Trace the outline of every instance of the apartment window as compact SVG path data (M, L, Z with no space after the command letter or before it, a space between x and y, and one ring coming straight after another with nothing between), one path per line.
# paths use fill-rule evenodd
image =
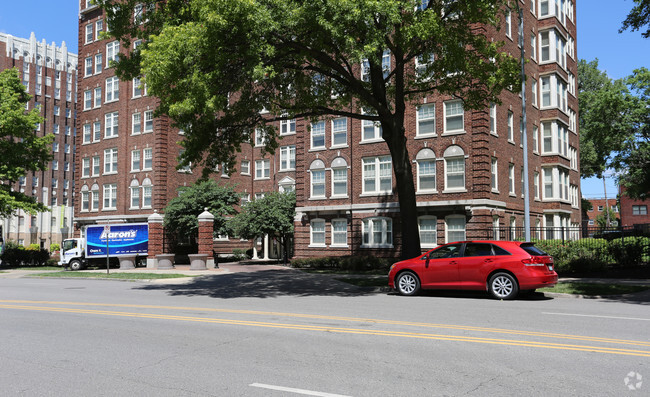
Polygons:
M90 90L86 90L88 91L84 91L84 110L88 110L92 108L92 91Z
M535 171L533 180L534 182L534 198L538 200L540 199L540 195L539 176L540 178L539 172Z
M421 247L426 248L432 248L437 246L437 218L432 216L423 216L418 218L418 223Z
M553 142L552 123L548 122L544 122L546 123L542 123L542 153L553 153Z
M553 180L552 169L550 168L545 168L543 169L544 197L546 199L550 199L554 197L554 191Z
M83 141L82 139L83 144L86 144L91 142L92 136L91 126L90 124L87 124L83 125Z
M633 205L632 208L632 215L648 215L647 206L648 205Z
M132 116L132 133L133 135L142 133L141 132L141 113L133 113Z
M58 160L52 160L52 170L58 170ZM24 182L24 178L23 176L23 180Z
M85 44L91 43L92 42L94 38L93 29L93 24L91 23L92 24L87 24L85 27Z
M363 219L362 230L363 240L362 247L392 247L393 242L392 235L392 218L376 217Z
M256 160L255 165L255 179L266 179L270 177L270 160L268 159L264 159L260 160Z
M118 148L113 148L109 149L104 149L104 174L117 173L117 168L118 162L117 158Z
M532 32L530 37L531 49L531 58L532 60L536 60L537 44L536 36L534 32Z
M91 189L91 211L95 211L99 210L99 205L100 201L99 194L99 186L96 184L94 184Z
M343 158L338 158L333 161L332 166L332 197L347 197L347 163Z
M493 157L491 160L491 188L493 192L498 192L498 159Z
M312 161L309 169L311 181L310 182L310 198L324 198L326 194L325 189L325 165L323 161L319 159Z
M106 46L106 52L107 56L106 63L106 67L109 67L111 61L117 61L119 56L119 41L115 41L108 43Z
M371 157L362 159L363 165L362 175L363 179L363 193L390 193L392 190L392 164L390 156L380 156L376 157Z
M436 161L434 152L430 149L426 148L421 150L420 150L416 156L417 172L417 192L431 192L436 191Z
M459 146L451 146L445 150L444 156L445 166L445 190L465 190L465 163L464 152Z
M290 145L288 146L284 146L280 148L280 171L295 170L296 149L295 145Z
M310 233L311 237L310 246L326 246L325 239L326 232L325 229L325 220L321 219L315 219L310 222Z
M428 68L434 61L434 54L421 54L415 58L415 68L416 76L419 81L428 81L431 77L431 73L426 73Z
M260 146L264 146L266 139L264 131L260 129L256 128L255 131L255 146L259 147Z
M490 131L493 135L497 135L497 105L493 103L491 104L490 105L489 111L490 117Z
M130 205L130 209L135 209L139 208L140 202L140 187L137 179L133 179L130 184L130 190L131 196Z
M509 166L509 194L511 195L515 195L515 175L514 164L510 163Z
M103 57L102 53L100 53L95 55L95 68L94 73L97 74L101 73L103 64Z
M82 187L81 196L81 211L86 212L89 210L89 193L87 190L87 186ZM86 189L84 192L84 188Z
M374 141L383 139L382 136L383 131L382 130L381 124L379 121L367 120L362 120L362 141ZM363 110L362 114L370 114L364 111Z
M94 90L94 107L96 108L101 106L101 103L102 91L101 87L96 87Z
M100 39L99 35L100 36L101 31L103 31L103 20L100 20L95 23L95 40L99 40Z
M132 95L134 98L139 97L143 96L142 95L141 79L138 77L136 77L132 79L133 91Z
M332 246L347 247L347 219L334 219L331 221L332 233Z
M143 170L150 170L152 169L153 149L151 148L147 148L143 149L143 155L144 161L143 166Z
M506 28L505 33L508 38L512 38L512 15L511 11L507 9L505 13L505 20Z
M370 80L370 68L368 59L363 59L361 63L360 74L360 79L365 82L369 82Z
M100 172L100 156L98 155L92 157L92 177L99 176Z
M540 40L541 60L542 62L546 62L550 61L551 48L550 41L550 34L549 30L544 32L540 32Z
M117 101L119 98L119 81L118 77L114 76L106 79L106 95L105 102Z
M153 131L154 123L153 124L154 117L153 110L149 110L144 112L144 132L151 132Z
M142 194L143 198L142 207L145 208L151 208L152 204L152 189L153 189L151 181L149 178L145 178L142 184Z
M325 149L325 121L319 121L311 124L311 149Z
M533 128L532 144L533 148L533 153L538 153L538 144L539 134L539 130L538 126L534 125Z
M110 210L116 209L117 197L117 184L104 184L103 187L103 193L104 201L103 210L111 209Z
M510 111L508 111L507 122L508 142L514 142L513 119L513 113Z
M462 241L466 240L466 220L464 216L450 216L446 217L445 221L446 225L446 243L449 243L457 241Z
M83 158L82 161L82 177L90 177L90 158Z
M113 112L105 114L105 138L113 138L118 136L118 112Z
M449 101L444 103L445 116L444 127L444 133L455 133L464 132L464 109L462 101Z
M53 152L55 152L55 153L59 151L59 143L57 142L53 142Z
M551 80L549 76L548 76L540 78L541 84L541 88L542 104L541 102L542 107L547 107L551 106Z
M296 121L295 119L291 119L289 120L281 120L280 123L280 134L282 135L295 134L296 132ZM284 114L281 116L287 117L288 115L289 114Z
M531 92L532 90L531 97L532 105L536 107L538 106L538 99L537 82L536 80L532 80L531 85Z
M248 160L242 160L241 163L241 174L246 175L250 175L250 161Z
M347 118L338 118L333 120L332 121L332 147L339 146L343 146L347 145Z
M92 57L89 57L85 58L85 65L84 72L85 70L84 76L87 77L93 74L93 62Z
M131 153L131 172L139 171L140 170L141 160L141 151L139 150L132 150Z
M435 135L435 104L428 104L424 105L420 105L417 109L417 115L416 136L430 136Z
M93 141L96 142L100 141L101 135L101 122L98 121L93 123Z
M383 78L386 79L390 75L391 69L391 58L390 51L386 49L383 53L382 58L382 66Z

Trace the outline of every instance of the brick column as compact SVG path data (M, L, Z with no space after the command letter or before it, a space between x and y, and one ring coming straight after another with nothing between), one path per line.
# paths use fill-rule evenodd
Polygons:
M148 247L147 268L157 268L155 256L163 253L163 216L159 214L155 210L153 214L148 217L149 238Z
M215 268L215 261L213 256L214 226L214 216L205 207L205 211L198 216L199 229L198 236L198 254L202 254L207 255L206 265L209 270Z

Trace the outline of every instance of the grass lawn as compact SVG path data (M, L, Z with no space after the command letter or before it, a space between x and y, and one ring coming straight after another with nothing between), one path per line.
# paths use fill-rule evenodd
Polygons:
M592 283L570 282L562 282L557 284L554 288L543 288L536 290L540 292L550 292L585 295L591 296L606 295L617 295L640 292L650 289L645 286L624 285L618 284L602 284Z
M63 271L59 272L30 274L30 277L43 277L66 278L89 278L110 279L131 280L154 279L167 279L172 278L195 277L191 275L177 274L137 273L112 273L108 274L104 273L86 272Z

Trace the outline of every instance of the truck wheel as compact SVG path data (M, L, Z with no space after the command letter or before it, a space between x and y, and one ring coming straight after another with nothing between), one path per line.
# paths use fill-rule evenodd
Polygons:
M69 262L69 266L71 270L75 271L77 270L81 270L83 267L81 261L77 260L73 260Z

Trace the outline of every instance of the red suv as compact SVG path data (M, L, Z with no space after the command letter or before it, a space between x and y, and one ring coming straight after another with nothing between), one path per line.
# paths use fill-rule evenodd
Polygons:
M415 295L422 289L488 290L496 299L513 299L519 292L533 291L537 288L554 286L558 280L558 276L554 269L552 257L529 242L503 241L464 241L443 245L415 258L395 263L391 268L389 274L389 286L403 295Z

